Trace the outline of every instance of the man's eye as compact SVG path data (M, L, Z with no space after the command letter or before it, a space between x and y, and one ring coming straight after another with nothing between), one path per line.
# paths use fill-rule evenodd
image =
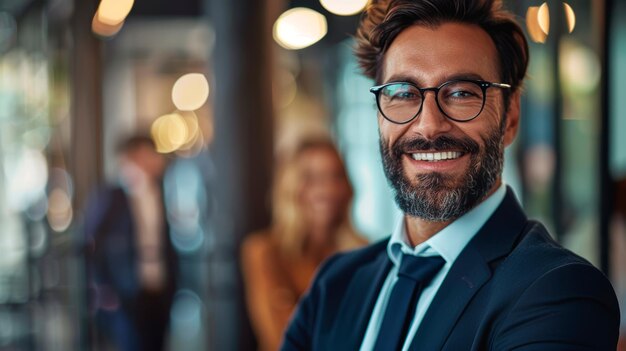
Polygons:
M460 98L458 99L466 98L470 98L478 96L474 93L470 91L459 90L457 91L452 91L448 96L452 98Z
M417 95L415 93L408 91L404 91L406 92L398 92L394 94L390 97L393 99L413 99L417 98Z
M390 101L394 100L398 101L399 100L416 100L420 98L419 92L410 85L406 84L393 84L386 87L382 90L382 94L384 95L386 99Z

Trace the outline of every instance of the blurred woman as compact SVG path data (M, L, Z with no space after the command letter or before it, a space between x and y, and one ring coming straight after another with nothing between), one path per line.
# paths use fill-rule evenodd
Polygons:
M248 309L259 344L259 350L277 350L290 317L299 299L307 289L319 264L330 255L338 251L354 248L366 243L355 232L350 222L349 213L353 192L340 156L332 142L328 140L310 140L302 143L278 172L275 179L273 197L273 222L271 228L250 235L242 245L242 265Z

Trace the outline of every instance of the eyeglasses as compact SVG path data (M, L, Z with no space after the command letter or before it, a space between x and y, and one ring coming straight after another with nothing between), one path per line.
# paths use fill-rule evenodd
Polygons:
M418 116L422 110L426 91L434 91L437 105L440 110L447 118L459 122L466 122L474 119L483 111L488 88L493 87L507 89L512 87L508 84L462 79L447 81L437 87L421 88L409 82L392 82L370 88L370 92L375 94L378 108L383 117L396 124L404 124L408 123Z

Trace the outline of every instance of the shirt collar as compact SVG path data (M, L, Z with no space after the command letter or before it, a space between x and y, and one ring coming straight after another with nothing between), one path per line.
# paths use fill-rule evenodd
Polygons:
M387 247L388 256L395 265L399 265L402 253L420 256L433 256L438 255L445 259L447 264L452 264L460 254L467 244L487 221L499 206L506 195L506 187L504 183L491 195L477 206L457 219L440 231L424 242L414 247L409 244L406 231L404 216L398 220Z

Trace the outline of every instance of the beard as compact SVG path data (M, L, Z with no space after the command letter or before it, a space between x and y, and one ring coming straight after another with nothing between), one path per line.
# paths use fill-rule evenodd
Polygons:
M380 136L380 148L384 171L395 194L395 200L401 210L408 215L430 221L448 221L458 218L470 210L483 200L501 175L503 167L503 157L504 149L502 128L494 128L483 140L482 149L477 142L468 137L464 138L455 138L444 136L431 140L418 137L410 139L400 140L390 148L384 137ZM409 150L415 152L420 150L437 151L447 151L452 150L459 151L470 156L469 167L461 176L455 176L434 172L416 175L411 179L405 174L402 163L402 158Z

